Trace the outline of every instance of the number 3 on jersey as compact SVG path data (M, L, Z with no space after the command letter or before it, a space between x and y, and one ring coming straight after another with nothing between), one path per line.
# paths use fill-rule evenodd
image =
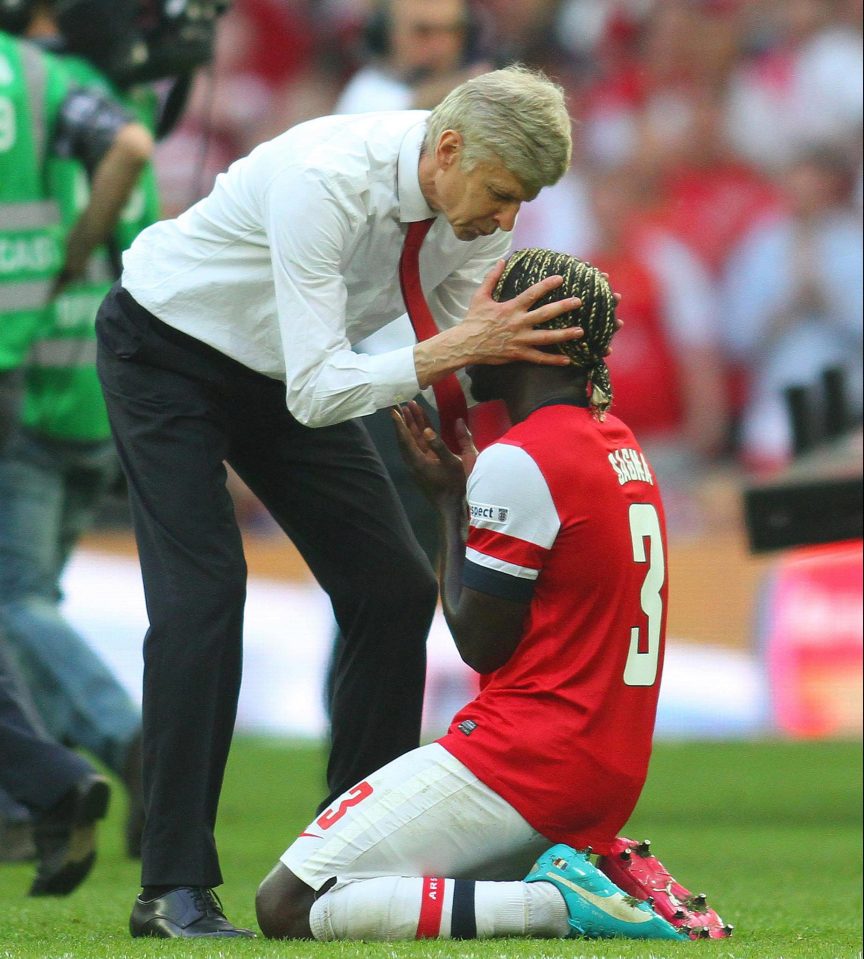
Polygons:
M640 595L641 607L647 621L647 628L635 626L630 630L630 646L623 677L627 686L652 686L656 680L661 638L661 628L663 617L663 598L661 592L665 579L665 559L659 518L655 508L651 503L630 504L629 519L634 562L648 565L642 583ZM649 547L646 554L646 539Z

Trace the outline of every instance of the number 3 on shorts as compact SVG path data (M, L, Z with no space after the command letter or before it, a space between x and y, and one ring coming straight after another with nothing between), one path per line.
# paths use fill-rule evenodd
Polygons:
M373 788L368 782L364 781L348 791L337 807L328 809L316 820L316 824L323 830L328 829L341 819L351 807L355 806L372 794Z
M630 632L630 646L623 677L627 686L650 686L654 684L657 674L663 614L663 600L661 592L665 579L665 559L659 518L654 505L643 503L629 505L629 519L634 562L641 564L648 563L640 594L641 608L647 620L647 628L633 627ZM649 543L649 550L646 555L646 538Z

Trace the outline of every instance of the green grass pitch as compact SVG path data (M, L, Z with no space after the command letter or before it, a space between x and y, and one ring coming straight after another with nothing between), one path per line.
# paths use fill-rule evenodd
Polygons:
M119 793L101 833L99 860L89 879L68 898L31 900L25 895L32 873L32 865L0 865L0 959L152 959L156 957L334 959L457 957L461 959L675 959L686 956L726 959L843 959L861 956L862 916L862 751L860 743L729 742L696 744L663 742L656 746L650 777L638 809L624 832L634 838L648 838L672 874L695 892L704 891L723 918L736 926L732 939L668 944L625 941L496 940L480 942L426 942L397 944L180 941L130 939L125 928L138 880L138 865L122 857L120 836L125 803ZM255 886L298 830L307 823L321 794L324 748L257 738L238 738L231 753L217 831L226 883L220 890L228 915L236 922L254 927Z

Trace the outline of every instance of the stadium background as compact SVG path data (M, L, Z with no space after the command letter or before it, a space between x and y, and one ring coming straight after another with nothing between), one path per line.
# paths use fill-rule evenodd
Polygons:
M745 520L745 494L755 484L781 479L793 465L788 457L766 463L746 459L735 441L734 422L743 370L731 370L729 441L705 457L692 457L669 486L671 599L668 655L655 755L645 793L627 830L651 837L666 865L695 888L708 890L720 913L738 927L722 952L733 959L835 959L861 955L861 543L752 552ZM651 167L689 152L688 110L705 90L740 92L744 104L731 155L746 166L747 176L722 180L716 155L689 180L702 209L754 213L752 197L771 190L797 139L816 133L841 146L854 172L847 212L861 218L861 2L854 0L483 0L476 8L493 55L516 54L556 75L567 88L578 119L576 173L603 167L630 151ZM221 893L236 922L254 925L253 894L263 873L321 796L324 720L319 688L333 628L325 599L295 551L241 486L233 486L250 568L244 680L238 726L220 809L219 839L227 876ZM237 0L220 25L214 69L200 73L184 123L159 147L158 168L167 215L206 193L219 170L262 140L297 122L330 111L344 83L363 61L361 34L371 4L362 0ZM124 802L119 801L100 833L99 863L86 884L67 901L28 900L30 864L8 865L0 873L0 955L24 959L165 956L164 944L129 940L123 925L139 869L120 848ZM66 612L113 666L134 696L140 697L141 639L147 620L124 498L118 494L106 504L97 526L74 557L64 581ZM275 956L476 957L645 956L639 943L416 943L394 946L265 943L260 940L243 954ZM472 679L458 661L439 616L432 631L425 733L432 736L470 691ZM578 203L578 189L523 212L523 225L555 246L573 242L581 226L577 210L567 218L562 196ZM816 458L829 472L861 477L861 431L852 427ZM806 53L811 54L811 99L796 99L794 76ZM698 223L690 237L722 255L732 244ZM183 944L170 954L225 956L241 949ZM684 954L674 947L650 950L657 957ZM733 188L718 205L714 190L724 184ZM733 232L741 225L731 216L718 220Z
M552 203L526 205L514 238L517 247L546 237L576 246L589 232L573 202L581 177L608 166L640 169L657 190L650 214L705 259L721 259L747 229L784 206L777 193L784 166L804 145L827 144L847 157L853 177L847 209L861 218L861 4L855 0L698 0L483 0L472 5L481 53L492 61L515 56L548 71L566 87L576 121L575 179ZM772 480L789 468L791 455L747 453L736 440L735 427L742 401L742 383L761 374L727 359L726 383L716 414L730 425L713 450L688 450L689 435L676 436L682 467L664 475L670 534L669 656L658 726L659 736L746 736L771 731L804 736L861 735L861 608L860 549L752 553L743 516L747 485ZM217 172L257 143L296 122L330 112L344 84L365 61L364 26L374 6L369 0L236 0L220 23L214 65L199 73L184 120L157 151L157 166L166 214L175 213L208 191ZM317 737L325 728L319 693L332 628L326 604L301 560L250 494L235 480L233 490L244 531L251 576L240 728ZM140 683L140 638L146 623L123 500L114 499L68 570L67 610L137 697ZM426 732L434 734L471 690L472 678L459 662L439 615L431 639ZM681 162L704 194L693 201L738 212L713 216L714 235L679 222L667 181L681 174ZM689 143L706 96L719 104L717 146L699 159ZM860 476L860 398L852 397L849 432L831 456ZM711 296L723 302L722 267L713 264ZM711 322L726 322L721 310Z

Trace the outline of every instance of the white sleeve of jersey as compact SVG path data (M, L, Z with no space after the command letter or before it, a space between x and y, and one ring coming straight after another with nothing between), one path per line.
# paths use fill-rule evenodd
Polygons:
M530 580L536 579L545 553L555 541L560 525L558 514L544 476L536 463L523 448L503 443L495 443L482 452L469 478L467 490L471 525L466 552L466 560L490 570Z

